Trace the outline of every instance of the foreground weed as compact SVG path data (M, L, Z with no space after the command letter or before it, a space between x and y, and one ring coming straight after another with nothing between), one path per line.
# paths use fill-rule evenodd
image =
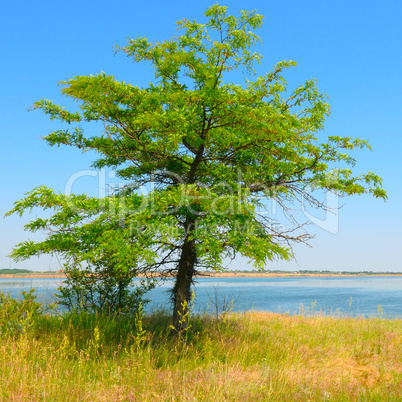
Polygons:
M140 303L138 310L135 316L135 322L136 334L134 337L135 347L136 345L137 350L139 350L142 344L147 340L147 336L146 335L147 331L143 328L143 320L145 316L143 312L143 310L142 303Z

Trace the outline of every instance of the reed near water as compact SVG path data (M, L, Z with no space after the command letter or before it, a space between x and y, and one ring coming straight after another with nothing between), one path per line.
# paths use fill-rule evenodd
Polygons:
M22 302L12 302L3 296L2 312L7 311L8 316L0 315L0 400L87 401L144 401L165 400L169 401L298 400L401 400L402 378L402 319L330 317L317 314L282 315L264 312L223 313L218 316L191 315L189 330L178 333L170 327L171 317L165 312L159 311L146 316L140 312L135 316L108 316L81 314L50 315L42 312L29 293L25 298L25 314L19 315L18 308Z

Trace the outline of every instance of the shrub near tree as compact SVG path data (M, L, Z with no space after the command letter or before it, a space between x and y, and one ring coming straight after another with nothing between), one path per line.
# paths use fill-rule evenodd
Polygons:
M326 95L318 91L315 80L308 80L289 93L283 73L297 63L283 60L264 76L255 76L254 67L263 57L251 49L260 41L254 31L262 25L262 16L255 12L241 11L238 17L228 15L227 8L215 4L205 11L206 23L184 20L178 22L179 32L169 40L152 42L145 38L129 39L127 46L115 48L123 52L135 63L148 62L154 71L155 81L145 88L118 81L103 72L95 76L78 76L63 82L62 94L78 102L79 110L71 112L48 100L40 100L32 107L70 125L71 129L54 131L43 138L52 146L66 145L97 152L99 157L93 164L94 169L113 168L125 185L123 189L100 199L79 195L57 194L44 186L33 190L8 213L20 214L34 207L50 208L55 211L50 219L36 219L25 226L28 231L44 230L49 236L42 242L27 241L18 245L11 255L18 260L42 253L60 252L69 267L72 263L78 270L93 265L110 270L111 275L163 272L172 275L175 281L172 291L174 328L185 329L193 279L200 268L214 271L222 269L223 260L241 254L261 269L272 259L288 259L292 257L292 244L307 241L310 236L303 229L303 223L290 219L284 231L273 218L261 212L265 200L273 200L286 212L303 200L318 208L327 208L314 195L312 189L336 192L340 196L368 193L381 198L386 197L379 177L370 172L356 177L347 166L356 163L347 151L370 146L365 140L331 136L321 140L324 121L330 111ZM91 121L101 122L104 129L97 136L87 137L78 124ZM241 84L230 81L238 76L236 70L242 71L248 77ZM142 186L151 190L146 194L137 191Z

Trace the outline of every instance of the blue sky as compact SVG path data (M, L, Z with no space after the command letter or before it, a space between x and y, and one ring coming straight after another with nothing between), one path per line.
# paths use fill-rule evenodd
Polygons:
M370 140L374 152L359 151L354 154L358 160L357 171L373 171L383 177L389 200L385 203L367 196L342 199L343 206L336 217L336 230L312 226L311 230L317 235L309 247L296 247L297 262L278 262L268 265L269 269L389 270L402 271L402 264L397 252L401 243L402 215L401 211L402 87L402 26L400 22L402 4L399 0L369 1L309 1L291 0L279 1L233 0L219 3L229 7L229 13L236 14L240 9L255 10L266 17L263 26L258 32L264 44L257 49L265 56L257 72L264 75L277 62L288 58L300 64L286 75L292 88L309 78L317 78L319 89L329 94L332 113L326 124L325 134L359 137ZM66 105L71 104L59 94L58 81L78 75L98 74L102 70L118 79L145 87L153 77L148 64L135 65L122 54L113 55L114 44L125 45L127 37L143 36L153 40L167 39L175 33L175 22L183 18L204 20L202 13L212 3L208 1L91 1L79 2L74 0L67 2L41 1L3 2L0 29L1 56L0 63L0 133L1 139L0 158L2 177L0 199L0 216L4 215L23 194L37 186L45 185L61 192L72 174L89 168L93 156L71 148L50 148L40 137L61 126L37 111L28 112L28 107L36 100L44 98ZM49 258L34 259L16 264L6 257L14 245L28 238L39 238L23 231L23 225L29 218L9 217L0 221L0 267L27 268L36 270L57 269L57 261ZM76 191L94 191L97 187L97 178L88 176L77 181ZM232 268L241 269L246 266L243 260L234 261ZM95 133L98 127L90 128Z

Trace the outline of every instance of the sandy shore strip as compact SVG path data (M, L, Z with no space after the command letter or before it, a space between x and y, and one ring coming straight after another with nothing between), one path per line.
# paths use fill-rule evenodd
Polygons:
M240 272L226 272L218 273L206 272L196 277L226 278L254 278L285 277L289 278L294 277L294 278L311 277L363 277L367 278L374 277L402 277L402 273L398 274L376 273L369 274L359 273L354 274L328 273L303 273L293 272L286 273L264 272L259 273L253 272L248 273ZM5 278L18 278L22 279L31 278L43 278L41 279L50 278L66 278L65 274L59 272L51 273L45 273L37 272L39 273L26 274L28 273L20 274L0 274L0 279ZM137 276L141 278L145 276L141 274Z

